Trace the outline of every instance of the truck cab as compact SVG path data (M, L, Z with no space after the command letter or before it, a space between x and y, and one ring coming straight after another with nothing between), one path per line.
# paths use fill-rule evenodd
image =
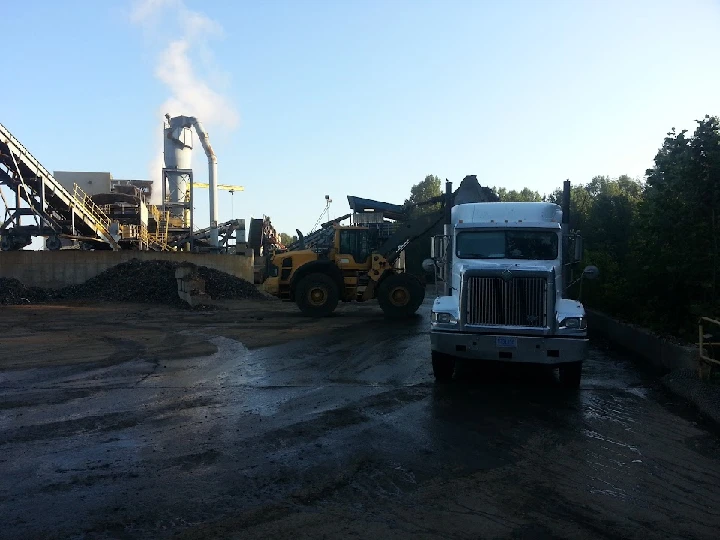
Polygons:
M453 207L444 235L433 239L433 266L444 270L445 293L435 299L431 312L431 345L433 369L437 380L452 379L456 359L542 364L559 368L561 384L578 387L588 344L585 309L580 301L565 297L573 265L581 259L582 244L579 235L569 235L563 224L563 211L558 204L541 202L509 203L492 202L459 204ZM594 278L597 269L589 266L583 273Z

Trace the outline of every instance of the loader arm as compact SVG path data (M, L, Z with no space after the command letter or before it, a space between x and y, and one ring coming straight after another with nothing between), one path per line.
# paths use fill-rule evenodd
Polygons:
M408 245L433 228L444 219L444 211L440 211L424 215L405 223L402 223L398 228L379 248L377 253L385 258L391 267L400 255Z
M499 201L498 196L491 190L480 186L475 175L467 175L456 192L452 192L451 185L446 179L446 193L421 202L406 206L406 212L412 209L432 204L441 203L441 209L404 223L381 245L376 253L382 257L373 263L372 279L379 279L383 269L391 268L397 259L407 246L445 220L449 223L450 217L450 209L456 204L488 201Z

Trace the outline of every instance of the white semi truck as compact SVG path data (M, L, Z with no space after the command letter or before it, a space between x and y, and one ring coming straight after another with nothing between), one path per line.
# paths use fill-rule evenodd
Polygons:
M557 204L542 202L509 203L495 202L448 204L443 235L432 238L432 259L424 262L425 269L435 269L437 277L444 283L444 292L435 299L431 313L431 346L433 371L438 382L452 379L457 358L479 361L490 360L508 362L542 364L558 368L561 384L575 388L579 386L588 344L585 309L580 301L564 297L571 283L571 273L582 257L582 237L569 231L569 182L564 183L563 208ZM597 278L598 268L590 266L583 270L579 278ZM447 185L447 196L452 197L451 185Z

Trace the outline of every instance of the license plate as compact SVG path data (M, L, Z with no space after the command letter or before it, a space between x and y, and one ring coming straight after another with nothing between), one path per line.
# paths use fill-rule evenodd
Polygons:
M496 346L499 348L517 348L517 337L500 336L496 336Z

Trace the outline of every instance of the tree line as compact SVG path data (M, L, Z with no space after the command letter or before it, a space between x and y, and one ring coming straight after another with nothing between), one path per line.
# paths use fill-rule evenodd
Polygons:
M594 264L602 270L600 279L583 283L582 300L586 306L642 326L694 342L698 316L720 317L720 298L718 287L720 276L720 125L717 117L707 116L698 122L694 132L670 130L642 181L625 175L615 178L598 175L585 184L573 185L571 193L570 218L572 229L580 231L584 239L585 251L583 264ZM494 191L502 201L549 201L561 204L562 188L545 196L527 187L519 191L495 187ZM413 187L408 202L415 202L440 194L441 182L437 176L430 175Z

